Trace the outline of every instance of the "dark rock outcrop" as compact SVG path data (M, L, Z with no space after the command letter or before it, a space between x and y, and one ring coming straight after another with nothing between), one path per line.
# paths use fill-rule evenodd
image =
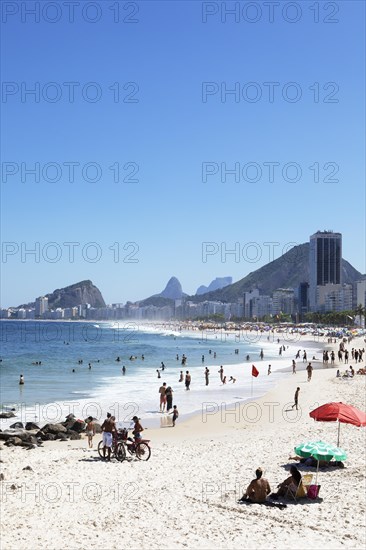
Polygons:
M55 434L56 435L60 433L65 433L67 430L67 428L61 424L59 423L57 424L47 424L42 428L42 432L45 433Z
M0 418L4 418L6 419L11 418L17 416L12 412L4 412L0 413Z
M15 422L14 424L10 425L10 428L13 429L23 429L24 427L24 426L22 422Z
M35 429L39 430L40 429L38 425L32 422L27 422L25 426L25 429L28 430L37 430Z

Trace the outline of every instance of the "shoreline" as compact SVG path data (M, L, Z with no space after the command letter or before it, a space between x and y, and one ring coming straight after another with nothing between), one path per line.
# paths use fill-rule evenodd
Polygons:
M285 547L304 549L324 547L362 549L366 541L365 453L366 429L342 423L340 445L348 454L344 469L330 468L320 469L318 479L321 489L317 501L289 502L285 510L253 505L238 505L237 501L253 476L256 468L261 465L273 491L279 482L288 476L289 459L296 445L309 440L321 440L337 444L337 423L315 422L308 413L320 404L331 401L343 401L365 410L366 376L357 375L351 380L336 379L335 375L338 365L326 368L319 365L309 383L304 368L299 368L296 375L289 372L263 396L247 403L236 404L232 407L223 401L184 421L178 418L175 428L150 428L143 432L143 437L151 440L152 455L148 462L133 460L105 462L99 459L96 447L100 436L95 436L93 449L88 450L86 439L62 442L45 442L42 447L29 451L19 447L1 448L1 458L2 532L3 550L17 550L46 547L52 550L73 550L86 548L93 539L109 550L119 550L122 540L131 540L131 547L159 549L168 539L170 548L272 548L280 550ZM290 408L296 386L300 387L299 412ZM316 473L315 469L299 465L302 472Z

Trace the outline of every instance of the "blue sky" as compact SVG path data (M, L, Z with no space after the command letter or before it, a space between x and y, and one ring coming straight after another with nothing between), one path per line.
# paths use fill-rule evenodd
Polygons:
M343 234L343 256L360 271L365 273L365 81L365 6L363 2L295 2L296 7L286 11L287 2L280 2L271 24L265 3L257 1L259 21L252 23L244 20L256 17L248 2L239 2L238 22L220 10L232 8L236 2L112 2L105 0L81 12L89 2L81 2L75 9L73 24L63 2L58 2L58 13L41 1L39 23L21 7L33 8L37 2L2 2L2 173L1 190L2 228L1 299L3 307L18 304L83 279L90 279L99 287L107 303L141 299L161 291L172 274L178 277L187 294L218 276L232 275L234 282L274 258L267 243L274 243L275 259L289 243L303 243L318 229L332 229ZM240 170L238 182L233 174L221 179L223 166L230 170L236 165ZM40 182L25 171L39 162ZM201 181L204 162L216 173ZM39 101L24 91L39 85ZM276 163L273 181L268 180L268 163ZM120 22L114 22L111 7L119 5ZM114 182L111 166L120 166L119 181ZM237 87L241 96L219 94ZM275 82L273 102L269 99L269 82ZM206 82L215 93L202 97ZM208 242L215 253L202 258ZM70 163L75 163L74 181L70 181ZM202 13L216 11L204 24ZM314 5L319 6L319 23L315 21ZM70 86L73 81L74 101L70 102ZM254 93L262 94L256 103L251 101ZM236 248L240 257L224 252ZM122 181L134 171L133 181ZM95 24L84 19L99 16ZM295 92L302 98L292 102ZM319 182L314 175L319 166Z

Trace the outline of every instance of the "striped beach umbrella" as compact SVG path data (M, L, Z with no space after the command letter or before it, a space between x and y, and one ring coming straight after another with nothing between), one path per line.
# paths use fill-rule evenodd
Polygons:
M345 460L347 456L346 452L342 449L331 444L326 443L322 441L308 441L310 442L302 443L294 448L296 454L305 458L312 457L317 461L316 484L317 482L318 473L319 467L319 462L322 461L330 462L333 459L340 461Z

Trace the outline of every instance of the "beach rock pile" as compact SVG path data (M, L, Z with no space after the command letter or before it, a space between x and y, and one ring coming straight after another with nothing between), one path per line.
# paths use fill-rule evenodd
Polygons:
M20 446L24 447L28 449L32 449L42 444L42 441L38 438L36 434L31 434L25 430L19 429L7 429L9 430L0 431L0 440L4 441L4 445L9 446Z
M81 435L86 429L87 420L81 420L76 418L73 414L69 414L66 418L64 422L55 424L49 423L41 428L36 424L28 421L25 425L21 422L16 422L10 426L10 428L0 432L0 441L4 441L4 445L9 446L21 446L28 449L32 449L42 445L43 441L52 441L56 440L63 441L81 439ZM99 423L94 422L96 433L101 433L101 427ZM16 415L12 413L2 413L11 416L6 416L6 419Z

